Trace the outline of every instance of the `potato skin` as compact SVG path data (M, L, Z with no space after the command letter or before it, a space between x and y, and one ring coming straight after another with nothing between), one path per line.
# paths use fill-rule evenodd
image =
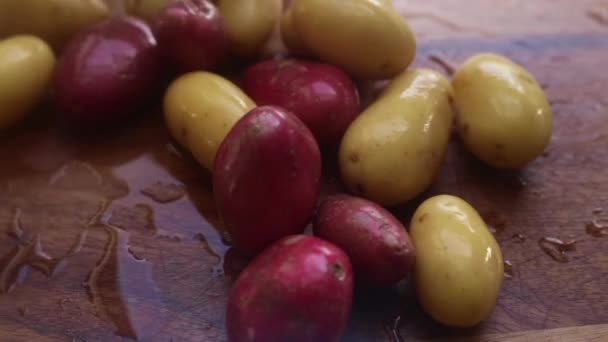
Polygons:
M401 73L413 61L416 48L416 42L413 34L405 20L389 6L374 0L353 0L349 1L333 0L298 0L293 4L292 17L294 32L298 33L303 42L302 46L307 48L323 61L340 67L356 78L368 80L389 79Z
M376 101L357 118L347 130L340 146L339 161L342 179L352 193L386 206L396 205L410 200L428 188L443 161L450 135L454 116L450 104L452 93L449 81L442 75L432 70L418 69L406 71L392 81Z
M333 145L339 143L346 129L359 113L359 100L357 90L351 79L342 70L330 65L293 59L281 60L273 59L254 64L245 71L243 79L243 89L259 105L276 105L285 108L300 118L312 132L320 145Z
M319 148L310 130L294 115L279 107L263 106L254 109L247 114L235 125L219 148L213 171L213 191L218 211L233 241L233 246L243 254L250 256L255 255L277 240L288 235L302 233L312 217L314 206L319 192L321 172L321 158Z
M227 51L227 43L222 19L216 6L208 0L181 0L172 3L160 11L153 21L152 27L164 55L182 72L214 69L222 63Z
M458 111L457 124L461 138L470 151L483 161L496 168L520 168L541 155L549 143L552 131L552 112L543 90L533 76L521 67L503 56L492 54L479 54L466 61L456 72L452 82L455 94L455 103Z
M447 195L440 195L429 199L420 205L412 217L410 235L416 248L417 256L414 274L417 297L426 312L436 320L446 325L457 327L471 327L488 317L495 306L504 276L503 261L500 247L475 209L458 197Z
M293 235L278 241L260 255L241 273L232 290L228 299L226 320L229 341L248 342L260 341L331 342L338 341L345 327L350 314L353 292L353 279L352 270L348 257L341 249L330 243L317 238L303 235Z
M224 19L224 23L231 52L238 57L245 58L250 58L255 56L266 43L269 39L279 20L282 6L282 1L278 0L218 0L218 7Z
M315 235L342 248L350 258L357 279L368 285L380 287L393 285L405 277L413 268L415 257L414 247L405 228L390 212L368 200L346 195L334 195L324 200L317 211L313 225Z
M184 74L170 84L164 96L164 115L167 126L173 138L183 147L189 150L197 161L208 170L213 170L213 164L218 148L234 124L250 110L255 107L255 103L233 83L218 75L208 72L201 71Z
M87 126L103 125L114 122L131 114L146 100L146 96L155 90L159 83L162 63L156 40L146 23L134 17L122 16L109 19L81 32L71 40L58 60L54 82L57 99L65 118L71 123Z
M51 79L55 64L55 57L50 47L42 39L29 35L18 35L0 41L0 131L5 129L15 124L37 105L45 94Z
M280 27L281 37L283 42L285 46L292 55L299 56L308 56L313 55L309 48L306 47L300 35L295 26L293 18L293 7L289 7L283 14L280 21Z
M37 36L43 39L56 51L61 50L68 40L78 32L109 17L110 13L108 7L103 0L0 0L0 39L17 34L29 34Z

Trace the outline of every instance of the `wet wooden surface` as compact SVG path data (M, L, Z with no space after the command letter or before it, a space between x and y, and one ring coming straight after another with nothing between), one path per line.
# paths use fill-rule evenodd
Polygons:
M119 341L134 338L149 341L225 341L224 305L232 281L245 262L229 251L214 209L209 175L173 146L157 110L100 136L87 139L70 136L56 124L51 110L41 110L38 117L0 137L0 341ZM592 0L576 1L479 0L464 2L457 0L425 1L396 1L397 8L408 17L420 40L416 65L441 68L429 58L433 55L457 64L475 52L490 51L506 54L529 69L543 83L555 113L554 136L546 154L519 172L497 172L477 162L454 137L444 166L433 187L416 202L439 192L460 195L474 205L493 228L512 269L510 277L506 279L496 309L489 319L473 329L457 330L438 326L422 313L406 281L396 288L372 291L359 288L345 341L431 340L458 337L462 340L532 340L605 341L608 337L608 238L600 228L608 222L608 76L605 65L608 60L608 2ZM577 241L574 249L561 254L556 250L545 252L538 243L545 236ZM339 188L332 153L325 153L326 194ZM394 210L406 224L415 203Z

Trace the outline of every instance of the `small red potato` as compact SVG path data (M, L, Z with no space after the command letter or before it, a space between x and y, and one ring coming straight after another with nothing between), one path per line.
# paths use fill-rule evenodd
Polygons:
M364 199L346 195L334 195L324 200L320 206L316 215L313 226L314 234L319 237L335 244L343 249L350 256L357 279L368 285L378 287L389 286L401 280L413 269L415 258L415 248L404 226L387 210L372 202Z
M62 114L71 122L92 126L114 122L131 114L146 100L146 96L155 90L161 75L161 59L156 40L147 24L141 20L131 17L123 16L109 19L78 34L70 41L58 61L55 76L55 92Z
M207 70L214 69L222 62L227 50L227 44L222 17L214 4L207 0L179 0L171 3L160 12L153 21L153 30L159 42L160 47L164 55L182 72L187 72L197 70Z
M351 311L353 292L353 275L348 257L341 249L330 243L314 237L302 235L293 235L278 241L261 254L242 272L230 294L227 307L227 326L229 341L241 342L248 341L332 342L338 341L345 327Z
M248 68L244 74L243 87L246 93L259 105L274 105L281 106L292 112L302 120L313 133L320 145L338 144L347 128L359 113L359 99L356 87L347 74L338 68L331 65L300 60L291 59L289 60L269 60L258 63Z
M252 256L257 254L274 242L287 235L302 233L312 216L317 196L320 190L321 160L319 148L308 128L295 116L284 109L272 106L263 106L255 108L238 121L221 144L216 156L213 172L213 189L217 208L236 249L244 255Z

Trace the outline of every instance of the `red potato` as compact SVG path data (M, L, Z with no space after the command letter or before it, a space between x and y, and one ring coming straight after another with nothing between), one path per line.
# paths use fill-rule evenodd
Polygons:
M228 300L226 321L229 341L250 342L258 341L323 342L338 341L345 327L350 314L353 292L353 278L351 265L347 256L341 249L330 243L317 238L303 235L293 235L278 241L257 257L242 273L234 285Z
M208 70L216 68L223 60L226 55L227 47L227 41L221 15L215 5L207 0L181 0L168 4L155 18L152 26L162 52L180 71L185 72L197 70Z
M339 142L350 124L359 113L359 99L356 87L348 75L341 70L330 65L292 59L290 60L267 60L249 67L244 74L243 87L246 93L259 105L275 105L283 107L297 115L312 131L320 145L331 145Z
M213 188L216 205L235 248L244 255L253 256L277 240L288 235L302 233L312 216L316 199L320 189L321 161L319 148L308 128L295 116L282 108L270 106L256 107L237 122L220 146L215 159L213 174Z
M161 59L156 40L147 24L141 20L131 17L123 16L112 18L81 32L71 40L58 61L55 76L55 89L58 102L64 114L70 122L88 125L106 124L128 116L146 100L146 95L155 90L161 75Z
M315 235L335 244L345 250L351 259L357 280L371 286L379 287L392 285L402 279L413 269L415 258L415 252L413 244L404 226L389 212L371 201L346 195L334 195L324 200L320 206L314 219L313 228Z

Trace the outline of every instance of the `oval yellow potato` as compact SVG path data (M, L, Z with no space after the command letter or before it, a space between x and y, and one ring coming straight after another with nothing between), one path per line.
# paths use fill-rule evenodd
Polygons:
M164 114L166 123L173 138L181 145L190 151L195 159L208 170L212 170L215 157L218 148L232 127L242 116L255 107L255 103L234 84L218 75L207 72L192 72L183 75L174 81L167 90L164 99Z
M19 35L0 41L0 129L4 129L14 124L20 120L37 105L45 94L54 70L55 57L50 47L41 39L33 36L25 35Z
M429 199L422 203L416 211L411 222L410 235L417 251L417 258L414 270L414 274L417 297L426 312L436 320L446 325L457 327L469 327L475 325L489 316L495 306L504 276L504 268L502 254L498 244L482 219L474 208L458 197L447 195L440 195Z
M442 162L446 151L454 115L450 105L452 94L450 82L443 75L431 70L419 69L405 72L392 81L376 101L357 118L347 130L340 145L339 162L343 181L352 192L384 205L390 206L406 202L421 193L430 185Z
M0 38L21 34L30 34L40 37L57 50L61 49L72 36L84 28L109 17L110 12L106 3L102 0L0 0Z
M282 9L282 1L278 0L219 0L218 4L218 8L224 19L224 24L231 51L237 56L246 58L255 56L267 42L271 36L279 21Z
M311 55L310 50L305 46L303 41L299 33L296 29L293 20L293 11L291 6L283 15L280 23L281 37L284 44L291 54L298 55Z
M150 23L158 13L173 0L126 0L126 8L128 13L134 16L139 17Z
M470 151L483 161L497 168L519 168L541 155L548 144L552 133L552 112L543 90L534 77L521 67L504 57L493 54L479 54L466 61L456 72L452 82L455 94L455 103L458 111L457 124L461 138Z
M393 0L377 0L378 2L387 7L392 8L393 8Z
M297 0L293 6L293 18L295 30L299 33L305 45L323 61L340 66L356 78L369 80L388 79L397 75L407 68L414 58L416 47L416 42L413 34L405 20L389 6L377 0L353 0L349 1L333 0Z

